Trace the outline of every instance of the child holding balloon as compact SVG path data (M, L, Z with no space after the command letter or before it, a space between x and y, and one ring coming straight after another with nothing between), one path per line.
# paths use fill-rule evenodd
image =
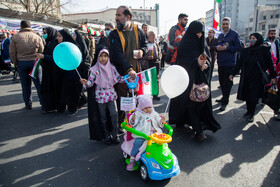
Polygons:
M95 98L97 102L101 120L103 131L105 135L105 143L109 145L113 142L117 144L121 141L118 136L118 124L116 107L115 102L117 95L114 89L114 85L119 82L123 82L123 79L117 71L115 67L110 62L109 55L109 51L105 48L100 51L98 55L97 62L90 70L90 75L88 80L84 79L80 79L81 84L85 85L87 88L92 87L95 83L96 85L95 93L96 97ZM112 131L111 135L108 131L106 126L107 118L107 110L109 111L111 120L112 127ZM112 140L111 138L112 134Z

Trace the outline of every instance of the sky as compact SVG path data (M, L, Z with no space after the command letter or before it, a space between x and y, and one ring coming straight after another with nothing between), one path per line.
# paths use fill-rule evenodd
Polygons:
M141 5L143 7L145 2L145 7L149 8L154 6L157 2L159 5L159 14L160 34L162 34L169 31L170 28L177 23L178 19L178 15L181 13L185 13L189 16L189 20L188 25L192 21L206 16L206 12L214 7L214 0L97 0L99 1L93 0L80 0L78 5L73 6L68 8L69 12L66 13L80 12L85 12L96 11L107 8L116 8L122 5L131 6L131 8L135 8L139 9Z

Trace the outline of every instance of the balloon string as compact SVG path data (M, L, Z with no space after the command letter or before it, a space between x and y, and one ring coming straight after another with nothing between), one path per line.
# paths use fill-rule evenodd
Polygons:
M77 69L75 69L80 79L82 79Z
M169 98L165 111L165 117L167 121L167 110L170 103L170 98Z

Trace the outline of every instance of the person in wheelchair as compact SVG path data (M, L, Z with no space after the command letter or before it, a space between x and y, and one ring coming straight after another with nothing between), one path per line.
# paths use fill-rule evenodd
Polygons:
M129 124L136 130L144 133L148 136L157 132L163 133L161 129L164 125L165 117L162 117L154 110L152 100L152 96L150 95L140 95L138 96L137 97L138 107L137 107L135 112L129 117ZM136 154L137 155L140 148L146 140L142 137L132 134L132 137L135 138L131 152L130 156L130 161L128 165L127 166L127 170L129 171L133 171L134 166L135 162L134 163Z

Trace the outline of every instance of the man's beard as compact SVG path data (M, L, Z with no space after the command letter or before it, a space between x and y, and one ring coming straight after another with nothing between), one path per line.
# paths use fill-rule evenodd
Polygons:
M126 19L122 22L117 23L117 29L121 31L122 31L127 24L127 20Z
M125 25L125 23L121 23L121 22L117 24L117 29L121 31L124 29Z
M272 37L268 37L268 38L270 41L274 41L275 39L275 37L273 35Z

